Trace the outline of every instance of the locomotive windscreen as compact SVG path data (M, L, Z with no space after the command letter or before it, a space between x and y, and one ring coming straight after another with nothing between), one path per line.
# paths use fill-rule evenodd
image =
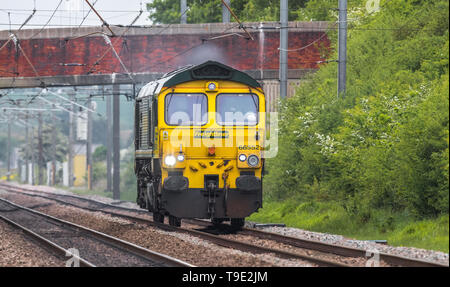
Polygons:
M238 125L240 126L245 125L256 125L258 121L259 100L257 96L253 94L221 94L217 96L216 104L217 114L217 122L222 125Z
M168 125L172 125L176 126L181 125L203 125L207 123L207 99L206 95L202 94L174 94L172 93L165 96L165 120Z

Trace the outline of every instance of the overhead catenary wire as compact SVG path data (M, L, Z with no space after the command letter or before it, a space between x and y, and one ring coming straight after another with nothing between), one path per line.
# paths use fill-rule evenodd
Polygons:
M325 37L327 32L336 28L333 27L329 27L325 29L325 33L320 36L319 38L308 44L299 48L293 49L288 49L285 51L291 52L296 51L300 51L309 47L310 47ZM404 27L396 28L358 28L356 27L352 29L354 30L358 30L377 31L377 30L381 31L404 30L424 30L422 29L408 29ZM167 62L192 50L199 46L204 45L203 41L200 45L196 45L174 56L166 61ZM207 40L213 40L222 38L234 35L242 37L242 36L236 33L232 33L232 34L223 35L206 39ZM0 48L0 51L9 43L11 39L7 39L9 40ZM133 26L133 24L132 24L127 27L136 27L138 26ZM286 29L290 29L295 27L289 27ZM335 22L335 26L339 22ZM167 27L163 29L163 30L168 28ZM347 21L350 22L351 20ZM102 34L106 35L105 33ZM114 47L111 48L114 49ZM82 22L80 25L81 26ZM277 28L280 29L282 28ZM351 29L353 28L348 28ZM120 62L120 57L119 60Z
M45 86L45 83L41 80L39 75L36 69L24 51L21 46L19 40L15 34L10 34L10 38L12 38L12 40L16 46L22 53L22 54L32 69L36 76L41 82L41 84Z
M292 49L284 49L278 48L278 50L282 50L287 52L291 52L300 51L306 49L311 46L323 39L326 35L327 37L327 31L324 31L322 35L313 41L306 45L298 48ZM337 24L337 22L335 22L334 25L335 27Z
M246 39L248 38L242 35L243 34L235 33L231 33L227 34L218 36L211 37L209 38L205 38L201 40L204 41L208 41L220 39L232 36L237 36L242 38L246 38Z
M84 19L90 21L94 21L98 22L98 17L94 14L95 18L92 17L92 14L89 14L86 18L86 14L85 16L69 15L70 16L63 15L56 13L53 18L54 19L73 19L82 21ZM116 13L110 16L106 16L103 18L107 20L134 14L140 11L132 11L134 12ZM36 10L36 14L33 16L36 18L46 18L46 19L52 14L46 14L39 10ZM28 13L14 12L10 12L12 16L13 15L31 15ZM64 10L58 9L57 13L58 12L62 13L63 11ZM71 24L74 26L78 26L81 24ZM44 25L45 24L40 24L40 26Z
M420 30L424 30L419 28L397 27L385 28L387 27L380 28L374 27L376 28L365 28L349 27L349 29L356 30L374 30L374 31L378 30L382 31L399 30L413 30L411 31ZM305 7L301 10L338 10L337 8L329 7L321 7L317 8L311 7L312 8ZM96 10L103 12L137 12L142 13L142 9L138 11L134 10ZM280 27L263 27L261 28L249 26L243 26L243 28L264 29L283 29ZM61 24L59 25L48 25L46 26L62 27L60 26L73 27L79 27L79 25L69 25ZM138 26L132 26L135 28L150 28L154 26L140 25ZM8 9L12 11L32 11L28 9ZM369 16L374 13L380 11L379 10L370 11L370 13L365 16ZM348 20L351 21L355 21L359 20L364 16L360 16L354 20ZM161 33L166 29L172 25L173 23L162 29ZM28 26L40 26L43 24L31 24ZM15 23L10 25L19 26L23 24ZM383 8L387 3L392 0L388 0L384 5L379 8ZM292 29L297 27L286 27L286 29ZM92 25L83 26L86 27L96 27ZM54 11L52 10L36 10L39 11ZM6 9L0 9L0 11L6 11ZM123 27L123 25L113 25L118 26ZM326 28L324 30L330 30L332 29ZM0 24L1 25L8 25L10 24ZM189 9L185 11L187 13ZM65 10L59 10L62 11L67 11ZM318 28L319 30L322 28Z
M132 25L129 25L125 30L113 43L110 41L111 43L108 48L94 63L88 71L87 74L91 74L94 70L95 66L99 64L99 63L107 54L112 49L114 49L114 45L116 45L119 41L119 40L123 38L127 32L131 29ZM137 17L133 20L131 24L134 24L139 18L142 14L143 13L139 13L138 17ZM130 74L129 71L128 74Z
M92 10L93 9L89 9L85 16L83 18L80 24L79 25L80 28L84 22L89 15ZM96 6L94 5L96 4L98 0L94 0L96 1L92 4L92 6Z
M239 27L240 24L235 24L237 25L234 25L230 27L229 27L222 31L222 33L228 32L228 31Z
M33 11L29 17L25 20L21 26L20 25L19 31L31 20L36 12L36 1L34 1L34 7ZM14 42L14 38L13 37L9 37L8 41L0 48L0 52L12 39ZM7 72L16 75L20 74L16 71L17 72ZM21 47L20 46L20 50L21 50L23 54L23 51ZM33 70L35 71L36 74L36 68L35 70L33 66ZM11 32L9 33L12 35L13 35ZM16 46L18 45L16 42ZM28 58L27 61L29 62ZM17 42L17 37L16 40ZM26 58L26 55L25 56Z
M88 0L85 0L85 1L90 7L93 12L94 10L94 12L99 18L102 22L104 26L106 26L109 31L110 31L113 36L115 36L115 34L112 30L109 25L101 16L93 6Z
M3 117L4 119L8 119L21 126L28 127L33 127L33 125L28 122L29 119L34 119L36 120L40 117L38 116L44 114L44 116L48 113L62 112L58 109L47 109L40 111L42 110L36 109L21 109L19 110L9 111L9 109L6 113L5 112ZM27 120L28 121L26 123L23 119ZM20 115L24 115L21 118ZM3 115L1 114L0 114L1 117ZM2 108L0 109L4 109L6 108Z
M58 109L60 109L69 113L75 116L80 118L85 119L82 115L77 115L79 114L72 112L74 111L69 110L58 104L50 101L46 99L40 95L37 96L37 98Z
M163 33L166 30L171 27L174 23L170 23L159 32L158 35ZM190 8L191 7L187 7L187 9L183 12L179 18L179 21L177 22L180 22L182 17L188 12L189 12Z
M26 123L22 120L16 116L11 116L11 114L9 114L8 117L1 117L5 120L3 121L11 124L15 124L24 127L28 126L29 127L34 127L31 125Z
M78 36L76 36L69 38L65 39L65 43L60 47L65 47L69 42L70 41L78 39L83 38L97 34L104 35L108 35L105 32L101 31L97 31L93 32ZM86 65L88 64L84 64L82 65Z
M408 30L408 28L406 27L401 27L399 28L353 28L355 30L404 30ZM311 43L307 44L307 47L303 47L287 50L290 51L299 51L311 46L315 43L316 43L322 39L327 35L323 34L320 37ZM196 45L174 56L167 60L169 61L197 47L202 45L204 43L197 45ZM210 38L205 40L211 40L218 39L234 35L236 35L237 34L227 34L229 35L224 35ZM323 30L327 31L332 30L336 28L333 27L329 27ZM136 26L130 25L127 27L144 27L142 26ZM325 8L325 7L322 9L337 9L335 8ZM294 27L288 27L288 29L292 28L296 28ZM415 30L423 30L421 29L412 29ZM0 50L6 45L5 43ZM263 30L267 28L263 26ZM268 28L270 29L272 27L267 27ZM48 10L51 11L55 11L53 10ZM100 10L98 11L102 11L104 10ZM9 42L10 40L6 41ZM320 27L319 30L321 29Z
M434 32L435 30L403 26L401 27L380 27L366 28L352 27L348 27L348 30L365 31L413 31ZM122 27L133 28L152 29L159 26L157 25L135 25L131 26L129 25L125 25L111 24L110 26ZM280 27L265 27L259 28L251 26L245 26L246 29L265 30L273 30L284 29ZM66 24L50 24L46 27L78 27L78 24L74 25ZM316 31L321 31L336 30L339 28L324 28L318 27L313 29ZM92 28L99 27L98 25L85 25L81 27ZM41 26L44 24L28 24L27 27L36 26ZM13 23L12 26L21 26L21 23ZM10 24L4 23L0 23L0 26L7 26ZM298 29L298 27L288 27L285 29ZM25 38L22 40L27 40L31 38ZM166 30L166 27L162 28Z
M29 22L36 12L36 11L35 7L32 13L24 22L20 27L19 30L20 30Z
M63 100L75 105L92 113L95 113L101 117L103 116L103 115L85 106L79 104L74 101L73 101L62 96L47 89L43 92L45 93L49 93Z
M101 9L97 9L98 12L105 13L135 13L141 11L139 10L131 10L121 9L117 10ZM337 10L337 8L335 7L303 7L302 10ZM33 9L10 8L9 8L2 8L0 11L7 13L7 11L31 12ZM69 10L65 9L61 9L58 11L65 12L83 12L86 10L80 9L71 9ZM51 12L54 10L46 9L37 9L38 12Z
M7 45L12 39L10 36L7 41L0 47L0 51L7 46Z
M18 111L37 111L41 112L46 111L60 111L59 109L37 108L24 108L6 107L2 107L4 108L0 108L0 110L7 111L7 110Z
M190 51L195 49L201 46L206 44L208 41L220 39L227 37L233 36L237 36L242 37L247 39L249 38L245 37L238 33L230 33L228 34L206 38L201 39L201 43L195 45L187 49L186 49L175 55L162 62L158 62L158 66L160 66L167 63L172 60L189 52ZM237 27L238 26L234 26L225 30L224 32ZM141 72L145 69L145 67L141 69L138 71ZM169 67L173 67L173 65L169 65Z
M32 97L28 102L27 105L29 105L33 102L36 97L38 97L43 93L44 89L42 89L39 93L33 96Z
M254 40L253 36L247 31L239 19L236 15L232 10L230 6L223 0L221 0L222 4L226 7L231 14L239 24L239 27L243 29L247 34L249 38L249 39Z
M135 83L135 81L131 74L127 68L118 54L116 50L113 46L111 40L107 35L103 35L103 37L106 43L111 46L111 50L112 50L115 56L120 63L122 67L125 71L126 73L133 83Z
M56 12L60 6L62 4L63 0L60 0L60 1L57 6L54 10L52 14L48 20L42 28L36 33L29 38L32 39L41 33L47 26L53 18Z

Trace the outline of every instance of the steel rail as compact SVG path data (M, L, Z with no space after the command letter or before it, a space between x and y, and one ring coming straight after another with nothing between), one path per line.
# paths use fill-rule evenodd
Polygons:
M22 192L18 192L18 193L30 196L35 196L59 202L65 204L94 212L100 212L108 214L112 216L124 218L135 222L159 228L167 231L184 233L205 239L218 245L243 251L249 251L255 253L273 253L282 258L291 259L298 259L310 262L322 267L350 267L350 266L342 263L307 255L303 255L282 250L269 248L218 236L207 232L177 227L155 222L151 220L142 218L99 209L81 206L72 203L68 203L60 200L49 197L36 194L32 195ZM102 203L100 204L110 208L116 208L116 206L115 206ZM129 209L126 211L134 211L136 210ZM97 203L99 202L95 201L93 202ZM0 185L4 187L1 183Z
M291 245L296 247L309 249L349 257L361 257L365 258L367 255L367 250L350 247L348 247L312 240L303 239L260 230L249 228L243 228L242 233L244 234L253 235L262 238L272 240ZM395 266L416 267L448 267L450 266L434 262L418 259L414 259L397 255L393 255L381 252L379 252L379 260Z
M308 249L348 257L361 257L366 258L366 254L367 250L343 246L307 239L303 239L260 230L252 228L244 228L239 233L246 235L252 235L263 239L272 240L300 248ZM136 221L141 220L145 223L152 222L148 220L132 216L125 215L113 212L91 208L87 208L61 200L41 195L36 193L72 198L78 200L93 203L108 208L120 210L140 214L151 215L146 211L112 205L83 197L71 195L60 194L38 191L32 191L28 189L13 186L0 183L0 187L5 187L20 190L28 190L35 194L30 194L19 191L15 191L30 196L35 196L59 202L65 204L80 208L107 213L116 216L124 216ZM425 260L412 258L379 252L380 260L392 265L410 267L449 267L449 265ZM190 219L186 222L202 226L212 226L209 221L194 219ZM159 227L164 227L173 228L171 226L155 223ZM225 224L223 226L229 226Z
M126 251L135 254L144 258L147 260L156 262L164 264L171 267L196 267L193 265L183 261L158 252L153 251L142 247L135 244L109 235L74 223L63 220L41 212L16 204L8 200L0 198L0 202L6 203L14 207L37 215L58 223L72 228L86 233L100 240L121 248Z
M49 247L55 251L59 256L64 257L67 255L71 255L73 258L77 259L81 267L96 267L95 265L86 260L81 258L75 254L55 243L47 239L27 228L21 225L20 224L9 219L0 214L0 218L7 223L20 230L35 240L39 242L44 246Z
M7 187L10 189L6 191L8 191L17 193L33 197L37 197L55 201L59 203L79 208L84 208L91 211L101 211L101 210L94 208L85 207L66 201L52 197L41 195L44 194L50 195L52 196L68 198L86 202L87 203L92 203L103 208L110 208L124 211L129 212L146 215L151 215L151 213L147 211L119 206L114 205L83 197L74 195L66 194L61 194L39 191L35 191L27 190L33 193L24 192L23 189L19 189L16 187ZM1 183L0 182L0 187L5 188ZM14 192L11 188L16 189ZM39 192L41 194L35 194Z
M363 258L367 257L367 250L321 242L316 240L304 239L261 230L252 228L243 227L239 233L245 235L255 236L261 239L272 240L299 248L314 250L326 253L330 253L347 257L358 257ZM395 255L379 252L380 260L392 265L410 267L449 267L449 265L418 259L410 258L398 255ZM196 220L188 220L194 224L205 226L209 226L211 225L209 221L194 219ZM227 227L231 227L226 224L221 224Z

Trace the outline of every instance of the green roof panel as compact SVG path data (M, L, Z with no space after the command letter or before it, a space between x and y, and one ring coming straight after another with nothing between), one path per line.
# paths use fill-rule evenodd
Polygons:
M166 77L168 79L164 83L164 87L172 87L182 83L191 81L200 80L227 80L242 83L246 85L250 86L254 88L261 88L260 84L254 79L245 73L215 61L208 61L204 63L196 66L192 66L188 68L183 68L179 70L169 73Z

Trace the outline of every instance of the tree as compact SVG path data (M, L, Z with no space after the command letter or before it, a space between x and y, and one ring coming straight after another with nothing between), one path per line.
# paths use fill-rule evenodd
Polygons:
M154 23L165 24L180 23L180 0L154 0L147 4L147 10L151 12L149 17Z
M7 160L7 153L8 137L3 135L2 135L0 137L0 161L6 162ZM11 153L15 146L17 146L19 140L16 137L12 132L11 141ZM6 128L5 130L5 135L6 133Z
M252 0L250 1L232 1L232 7L242 21L250 22L271 21L279 21L280 17L280 0ZM304 8L308 0L289 0L288 4L289 6L289 20L292 21L299 20L299 12L301 8Z
M230 5L234 13L238 16L241 21L278 21L280 13L279 7L280 5L280 0L252 0L248 1L242 0L231 0ZM222 21L222 4L221 0L188 0L187 2L189 9L187 13L187 23L214 23ZM147 9L152 12L150 18L154 23L169 24L180 23L180 0L155 0L147 4ZM290 0L289 5L290 11L289 20L297 20L299 15L299 10L305 6L307 0Z
M0 154L0 161L6 161L7 155L7 138L8 137L0 136L0 151L3 151Z
M266 161L269 173L265 178L265 189L273 199L285 200L294 196L304 202L330 199L341 205L351 214L368 218L373 210L402 211L421 217L429 217L448 213L449 189L448 169L449 89L448 80L449 74L448 1L441 0L419 1L399 1L386 1L379 13L363 15L351 24L359 29L349 29L348 52L348 88L345 98L336 98L336 64L326 64L299 87L295 96L284 101L280 110L283 116L279 124L279 152L277 157ZM330 55L331 60L337 55Z
M93 158L94 162L102 161L106 160L107 150L108 149L104 146L102 145L98 147L97 147L93 154Z
M67 143L67 139L61 132L58 128L51 126L47 125L43 125L42 130L43 163L41 167L45 167L45 164L53 159L54 155L56 160L62 162L66 160L66 156L68 152ZM36 163L39 164L37 158L38 146L39 142L37 129L35 129L34 140L33 145L34 147L33 151L35 154ZM29 148L28 143L24 143L21 147L21 158L25 160L27 157L26 149ZM56 128L56 142L54 143L55 149L53 149L53 143L52 145L53 137L52 133ZM28 159L30 162L32 157L30 151L28 154Z

